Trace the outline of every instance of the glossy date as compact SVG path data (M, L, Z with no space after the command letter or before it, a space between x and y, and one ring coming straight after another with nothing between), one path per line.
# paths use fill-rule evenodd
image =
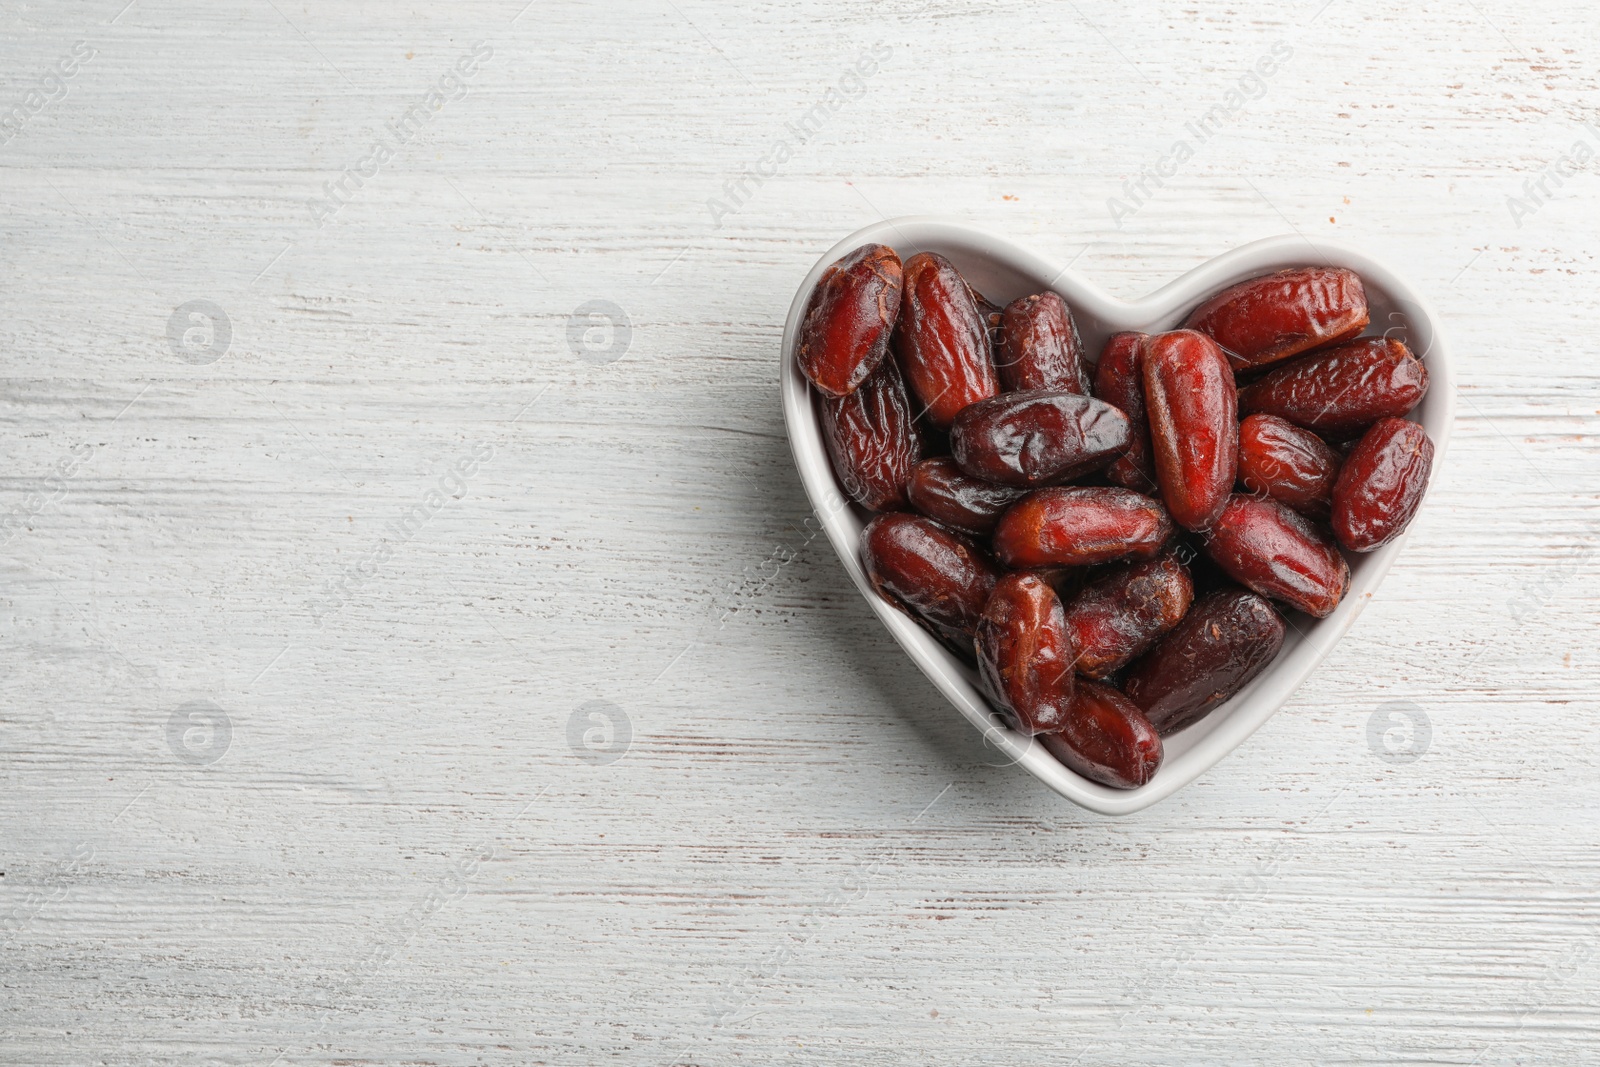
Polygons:
M1336 545L1302 516L1271 499L1235 494L1230 498L1218 522L1209 530L1205 551L1230 577L1259 594L1288 604L1320 619L1332 613L1349 587L1350 569Z
M1056 731L1040 735L1040 742L1059 762L1086 778L1114 788L1133 789L1148 783L1162 764L1163 746L1155 726L1132 701L1112 687L1081 679L1077 683L1075 697L1065 723Z
M1002 513L1026 494L1025 490L1000 485L966 475L950 457L935 457L920 461L913 467L907 489L907 498L914 509L953 529L978 537L987 537L992 533Z
M1006 393L970 405L957 416L950 430L950 451L961 469L971 476L1006 485L1025 488L1061 483L1105 465L1127 448L1130 432L1127 417L1111 405L1087 396L1071 393L1038 390L1016 393Z
M1158 501L1129 490L1111 487L1046 488L1030 494L1007 511L996 526L993 542L997 557L1008 567L1019 569L1062 566L1086 566L1125 558L1146 559L1156 556L1173 534L1172 521Z
M902 305L902 263L892 248L871 243L853 251L826 269L814 290L800 329L796 357L801 372L827 397L850 395L883 360Z
M905 262L900 316L892 338L911 391L925 409L925 416L936 429L947 429L961 410L1000 391L990 352L988 332L972 292L952 263L936 253L922 252Z
M1428 375L1424 364L1398 339L1365 338L1302 358L1275 370L1239 390L1240 412L1272 414L1304 428L1335 437L1357 436L1380 418L1405 416L1421 401L1428 388Z
M1190 316L1185 326L1208 334L1221 346L1236 371L1265 366L1309 350L1358 336L1368 323L1369 313L1364 288L1355 272L1343 268L1307 267L1285 270L1239 283L1206 300Z
M980 679L997 712L1010 728L1030 736L1062 727L1073 701L1075 649L1065 623L1064 611L1054 589L1037 575L1019 571L999 579L977 624L974 643Z
M1238 481L1250 492L1264 494L1301 513L1316 518L1327 518L1334 486L1342 460L1337 452L1314 434L1273 415L1255 414L1247 417L1240 423L1239 440Z
M1190 607L1195 589L1187 569L1170 550L1157 559L1124 565L1090 582L1066 605L1066 626L1078 651L1077 671L1089 678L1105 679L1142 653L1158 638L1177 624Z
M1332 525L1337 542L1352 552L1370 552L1394 539L1409 525L1428 486L1435 448L1420 425L1400 418L1385 418L1371 427L1352 450L1333 490Z
M883 598L911 615L951 645L968 651L980 617L1000 575L994 565L972 541L925 518L902 513L890 513L876 517L862 531L861 556L869 581Z
M1266 600L1250 592L1232 589L1209 593L1196 602L1182 621L1131 667L1123 685L1127 697L1143 711L1164 738L1188 727L1237 693L1269 664L1281 647L1285 634L1285 624Z
M1063 299L1053 291L1021 298L1008 305L1003 312L1000 354L997 360L997 369L1003 386L1007 391L1043 390L1062 391L1086 395L1090 392L1083 366L1081 341L1069 308Z
M1236 479L1238 442L1237 399L1233 374L1214 340L1191 329L1156 335L1149 340L1143 359L1143 385L1155 466L1163 501L1175 522L1189 530L1205 530L1218 518Z

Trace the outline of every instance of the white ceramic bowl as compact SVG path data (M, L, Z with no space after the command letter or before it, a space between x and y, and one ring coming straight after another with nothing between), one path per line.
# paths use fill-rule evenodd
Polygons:
M1395 270L1367 254L1336 242L1286 235L1259 240L1216 257L1142 299L1131 303L1110 296L1073 271L1064 270L1012 242L974 227L929 216L897 218L863 228L840 241L819 259L796 293L784 333L781 384L786 423L795 460L806 491L843 566L882 623L946 698L999 749L1060 795L1091 810L1110 815L1133 813L1161 800L1198 777L1245 740L1277 710L1341 638L1374 593L1404 543L1403 536L1371 553L1350 555L1352 577L1349 593L1332 615L1320 621L1291 610L1286 616L1290 629L1278 657L1256 680L1197 724L1165 740L1165 761L1151 782L1135 790L1116 790L1085 779L1056 761L1037 742L1003 728L980 692L974 672L907 616L881 599L869 585L858 555L859 535L870 514L850 501L834 475L824 443L819 399L797 368L793 352L800 321L813 287L826 266L860 245L874 241L894 247L903 259L920 250L938 251L952 261L976 289L999 304L1053 288L1072 308L1089 358L1095 359L1109 334L1125 330L1158 332L1176 328L1199 301L1232 283L1285 267L1322 263L1354 269L1364 280L1371 313L1370 333L1390 333L1405 340L1428 366L1430 390L1412 418L1421 423L1435 444L1435 474L1443 458L1453 419L1455 388L1449 348L1432 307Z

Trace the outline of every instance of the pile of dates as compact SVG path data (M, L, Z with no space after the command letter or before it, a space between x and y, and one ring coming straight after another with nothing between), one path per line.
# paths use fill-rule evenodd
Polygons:
M802 322L795 358L822 399L825 436L836 475L854 501L878 513L862 531L861 558L875 590L972 663L998 716L1080 775L1109 786L1134 789L1150 780L1162 762L1163 738L1194 724L1256 677L1279 652L1286 629L1280 606L1325 618L1347 592L1351 572L1342 553L1372 551L1400 534L1417 510L1430 474L1434 446L1420 426L1405 418L1428 389L1428 371L1401 340L1362 335L1370 321L1362 280L1347 268L1298 267L1239 283L1207 299L1172 333L1115 333L1091 366L1068 305L1053 291L1026 296L1000 308L975 291L947 258L925 251L902 261L891 247L867 244L829 266L817 284Z

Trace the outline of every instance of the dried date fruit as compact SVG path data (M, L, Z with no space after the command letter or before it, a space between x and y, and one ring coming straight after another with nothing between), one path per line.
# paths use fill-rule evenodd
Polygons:
M849 495L863 506L876 511L899 511L908 507L907 485L920 454L920 440L909 401L894 360L886 360L852 394L837 398L823 397L824 438L836 473Z
M1309 350L1357 337L1370 321L1362 279L1352 271L1342 268L1306 267L1285 270L1239 283L1209 298L1191 314L1185 325L1210 335L1221 346L1235 370L1265 366Z
M1112 687L1080 679L1066 722L1059 730L1039 736L1042 744L1058 761L1083 777L1114 788L1134 789L1149 782L1163 761L1163 745L1154 725L1133 702Z
M1129 490L1110 487L1084 487L1080 488L1048 488L1034 492L1008 510L997 525L993 539L996 555L1008 567L1019 569L1060 566L1085 566L1124 558L1147 559L1156 556L1173 534L1172 521L1158 501Z
M1078 651L1077 671L1090 678L1105 679L1145 651L1155 640L1178 623L1190 607L1193 597L1193 585L1188 571L1172 551L1155 559L1122 566L1090 582L1066 607L1066 626Z
M1275 370L1238 390L1240 411L1246 414L1264 413L1277 416L1306 429L1337 437L1356 436L1380 418L1405 416L1419 403L1429 386L1425 365L1398 339L1365 338L1310 355Z
M1213 339L1192 330L1181 330L1153 336L1147 344L1142 363L1145 401L1158 483L1162 498L1176 523L1191 531L1208 528L1221 512L1236 479L1238 438L1237 401L1233 374Z
M935 253L917 253L905 263L900 316L893 337L910 389L924 407L927 420L938 429L946 429L962 409L999 391L986 328L971 290L950 261Z
M913 467L907 489L907 496L912 507L948 527L977 537L987 537L992 533L1002 513L1026 494L1026 490L1003 486L967 475L948 456L922 460Z
M1351 452L1333 490L1332 527L1338 542L1352 552L1370 552L1397 537L1411 522L1428 485L1434 454L1434 446L1422 426L1400 418L1384 418L1371 427Z
M883 598L919 620L936 635L961 648L969 649L977 624L1000 573L974 542L927 519L903 513L888 513L874 519L862 530L862 561L870 582Z
M1146 333L1122 332L1109 337L1096 368L1092 395L1120 409L1128 418L1130 425L1129 449L1106 468L1105 477L1114 484L1145 493L1158 492L1143 390L1142 356L1149 338Z
M974 642L980 679L998 713L1010 728L1031 736L1062 727L1073 701L1075 649L1066 627L1062 606L1053 588L1037 575L1021 572L1006 575L998 581L978 622Z
M1037 390L1003 394L969 405L957 417L950 430L951 454L967 474L1001 484L1026 488L1059 483L1104 466L1127 448L1130 432L1127 417L1111 405L1087 396L1063 392Z
M1238 481L1250 492L1264 494L1303 514L1316 518L1326 518L1341 463L1339 454L1314 434L1273 415L1255 414L1247 417L1240 423L1239 440Z
M1196 722L1241 690L1276 657L1285 636L1285 624L1267 601L1250 592L1233 589L1213 592L1197 601L1182 621L1131 667L1123 686L1128 698L1143 711L1164 738Z
M851 252L826 269L815 287L801 325L796 356L800 370L825 396L836 397L851 394L883 360L900 311L902 294L902 264L892 248L871 243Z
M1258 594L1279 600L1320 619L1330 614L1344 596L1350 581L1349 567L1335 544L1303 517L1271 499L1235 494L1229 500L1221 516L1209 532L1205 550L1232 578Z
M1048 390L1088 395L1090 391L1083 366L1081 341L1069 308L1063 299L1053 291L1016 299L1004 309L1001 347L997 367L1001 383L1009 391Z

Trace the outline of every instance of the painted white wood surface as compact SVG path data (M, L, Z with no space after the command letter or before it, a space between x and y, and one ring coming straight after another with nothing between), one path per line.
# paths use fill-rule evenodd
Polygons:
M954 0L718 5L701 0L398 3L99 1L0 4L0 107L23 109L0 134L0 434L8 453L0 479L0 1062L26 1064L275 1063L1582 1064L1600 1047L1596 560L1600 175L1574 146L1600 147L1600 11L1585 3L991 4ZM1408 267L1449 321L1461 359L1461 415L1444 471L1395 571L1343 645L1253 741L1170 802L1120 822L1079 812L996 758L896 651L810 528L776 403L777 340L793 289L821 248L882 212L951 214L1006 232L1131 297L1234 244L1290 229L1357 242ZM573 310L598 299L625 310L629 333L596 331L568 339ZM1172 170L1180 139L1194 150L1125 218L1107 209L1143 168ZM212 363L202 322L168 323L191 300L221 307L232 334ZM1374 712L1395 701L1421 711L1429 735L1371 734ZM398 136L406 111L442 81L452 98ZM336 212L323 191L348 166L369 171ZM1268 76L1244 77L1277 46L1291 55Z

